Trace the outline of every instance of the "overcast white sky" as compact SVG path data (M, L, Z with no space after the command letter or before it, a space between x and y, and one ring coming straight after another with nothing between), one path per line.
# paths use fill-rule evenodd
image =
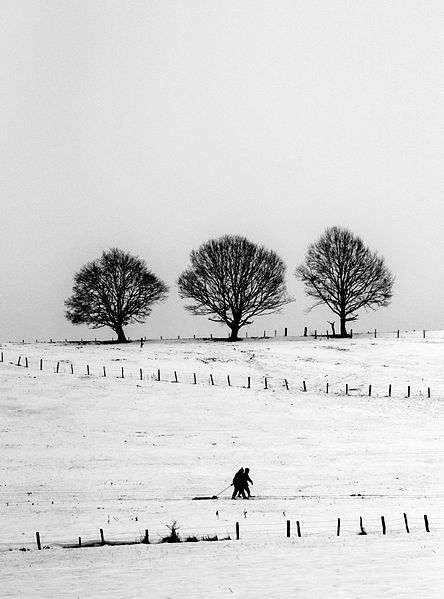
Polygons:
M109 331L87 333L86 327L74 327L64 319L64 300L71 294L73 273L113 245L138 255L172 288L168 301L155 308L146 325L128 328L130 336L185 335L226 332L213 323L186 314L175 288L176 277L188 264L189 252L208 238L235 232L277 251L288 265L288 289L297 299L279 316L257 319L250 332L287 327L293 332L326 327L331 314L318 308L307 315L303 285L292 276L296 265L303 260L306 247L330 225L347 226L384 257L397 278L391 307L363 315L353 329L444 328L444 207L444 5L443 1L375 0L270 0L48 1L2 0L0 34L1 223L0 228L0 340L111 336Z

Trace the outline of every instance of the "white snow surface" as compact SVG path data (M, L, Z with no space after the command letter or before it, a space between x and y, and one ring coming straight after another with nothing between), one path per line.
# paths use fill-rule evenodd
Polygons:
M123 346L87 344L1 344L0 383L0 597L137 597L170 598L268 597L442 597L444 593L444 470L442 464L444 448L444 332L438 331L423 337L421 331L397 340L396 334L374 339L369 336L344 340L301 338L246 340L238 343L193 341L131 343ZM255 499L231 501L229 488L215 500L192 501L193 496L212 496L227 487L239 466L250 466ZM176 519L181 537L217 535L226 541L173 544L155 544ZM152 544L66 549L63 545L100 539L100 528L108 541L131 541L142 538L148 529ZM38 530L45 550L37 551L35 539ZM235 540L235 522L240 523L240 540ZM382 534L381 515L386 519L387 535ZM286 538L286 521L291 521L291 538ZM360 516L367 534L360 536ZM425 531L424 514L428 517L430 532ZM404 513L408 516L409 533L405 530ZM336 535L338 517L341 521L340 537ZM302 537L295 534L298 520Z

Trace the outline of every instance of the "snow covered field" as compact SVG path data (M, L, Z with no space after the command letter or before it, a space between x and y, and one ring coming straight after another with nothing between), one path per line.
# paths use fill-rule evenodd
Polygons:
M436 332L423 339L419 332L406 339L279 339L245 340L236 344L200 341L135 343L127 345L1 344L4 362L0 363L0 445L2 454L0 485L0 580L3 597L308 597L442 597L444 591L444 486L442 413L444 402L444 332ZM175 519L181 536L212 534L234 538L235 522L240 522L240 540L174 545L145 545L75 549L62 549L61 544L99 539L99 528L111 541L141 538L147 528L154 542ZM239 466L250 466L255 500L231 502L228 490L216 501L191 501L192 496L211 496L226 487ZM36 530L50 550L36 551ZM381 535L381 515L387 522L387 535ZM423 514L428 514L431 533L425 531ZM286 520L292 523L291 539L286 538ZM361 516L367 536L358 536ZM296 537L296 520L301 524L302 538ZM405 530L403 514L408 516L410 535ZM337 519L341 517L341 536L336 536Z

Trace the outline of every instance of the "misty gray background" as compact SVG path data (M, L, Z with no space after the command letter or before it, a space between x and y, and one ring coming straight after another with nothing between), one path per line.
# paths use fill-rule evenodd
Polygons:
M307 315L303 285L292 275L309 245L330 225L347 226L384 257L397 278L391 307L363 314L354 329L442 328L444 323L444 239L442 226L444 175L444 5L441 1L239 0L132 1L1 1L0 40L1 219L0 242L0 340L111 337L110 330L92 332L65 322L63 301L71 294L73 273L113 245L145 258L150 268L172 288L168 301L156 307L145 325L127 328L131 336L226 334L227 329L186 313L173 283L188 264L189 252L207 239L227 233L243 235L278 252L287 263L289 292L297 299L278 316L257 319L251 333L288 327L290 332L302 332L304 326L325 330L331 313L319 308Z

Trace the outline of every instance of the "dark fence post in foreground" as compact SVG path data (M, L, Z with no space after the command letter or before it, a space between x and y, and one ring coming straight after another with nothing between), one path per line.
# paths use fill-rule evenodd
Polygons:
M296 521L297 531L297 536L300 537L301 537L301 533L300 522L298 521Z
M382 530L383 535L387 534L386 533L386 528L385 517L383 516L381 516Z
M290 529L291 525L290 520L287 520L287 525L286 534L287 538L290 538Z
M37 546L38 550L41 550L41 546L40 533L38 532L36 532L36 538Z
M240 537L239 522L236 522L236 540L239 540Z
M147 528L145 531L145 536L143 542L145 544L149 544L149 532Z
M103 545L105 545L105 542L103 529L100 529L101 543Z
M407 516L405 512L403 515L404 517L404 521L407 534L408 533L410 533L408 522Z
M428 519L427 515L424 515L424 520L426 532L430 532Z
M340 527L341 521L340 523L340 518L338 518L337 521L337 536L340 536Z

